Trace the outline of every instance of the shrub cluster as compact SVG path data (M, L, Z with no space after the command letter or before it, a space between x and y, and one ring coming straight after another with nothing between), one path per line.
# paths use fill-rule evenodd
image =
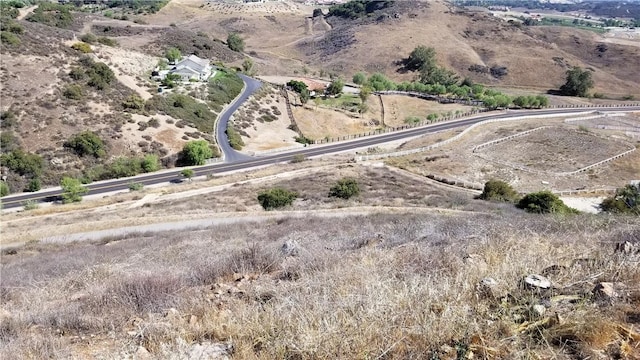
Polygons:
M272 210L290 205L298 196L296 192L290 191L286 189L280 188L274 188L261 192L258 196L258 200L261 206L267 211Z
M27 21L45 24L45 25L62 28L70 28L73 22L73 16L70 11L74 8L72 5L63 5L51 2L41 2L31 15L26 18Z
M578 213L578 211L565 205L563 201L556 195L548 191L541 191L539 192L531 193L524 196L516 205L518 208L523 209L528 212L542 214L552 213L557 214L573 214Z
M329 197L338 197L344 199L348 199L359 194L360 192L358 183L355 179L351 178L345 178L338 181L335 185L331 187L329 193Z
M357 19L365 16L378 10L381 10L389 7L395 3L391 0L374 1L368 0L354 0L342 4L331 6L329 9L328 16L334 16L349 19Z
M185 121L202 132L207 133L213 131L214 122L216 117L214 113L210 111L207 105L201 103L189 96L181 94L172 93L166 96L157 95L148 100L145 105L145 109L150 112L158 112L163 113L177 119L180 119Z
M227 136L231 147L236 150L241 150L244 145L245 145L239 133L234 129L232 124L230 123L229 122L226 131Z
M605 199L601 205L601 209L606 212L624 214L640 215L640 184L629 184L622 188L616 190L615 195Z
M519 197L518 193L507 183L503 181L497 180L491 180L487 182L486 181L483 192L477 197L480 199L485 200L507 202L514 202L518 201Z
M158 158L156 155L150 154L142 158L138 157L121 157L108 164L94 166L86 170L85 171L81 180L85 183L102 180L134 176L143 173L157 171L160 166Z
M74 135L64 143L64 147L72 149L78 156L87 156L102 157L106 155L105 145L103 141L96 133L89 131L85 131Z

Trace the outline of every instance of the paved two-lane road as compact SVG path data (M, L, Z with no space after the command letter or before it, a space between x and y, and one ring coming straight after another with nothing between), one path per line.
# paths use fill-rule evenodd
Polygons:
M226 107L216 123L215 136L225 162L228 163L232 163L251 159L251 157L241 153L232 148L229 143L228 137L226 133L227 126L231 116L251 95L261 87L261 82L251 78L240 73L239 75L245 84L244 88L240 95L230 104Z
M211 164L193 168L196 176L225 173L231 171L242 170L279 163L291 161L297 155L303 155L309 157L331 154L369 147L426 134L456 128L469 126L482 121L493 119L503 119L537 115L561 115L593 111L623 112L634 111L640 111L640 106L623 107L565 108L556 109L511 111L505 114L481 115L461 120L446 122L368 137L359 138L355 140L321 145L316 145L292 151L260 157L251 157L236 152L226 153L227 158L225 163ZM130 183L134 182L149 185L165 183L182 179L181 169L175 169L127 178L98 182L87 185L90 195L127 190ZM2 207L6 209L22 206L26 201L45 201L52 200L61 195L61 190L57 188L33 193L25 193L2 198ZM237 101L227 108L226 115L227 119L242 102ZM248 84L242 95L246 99L250 94L250 85ZM221 139L221 144L229 142Z

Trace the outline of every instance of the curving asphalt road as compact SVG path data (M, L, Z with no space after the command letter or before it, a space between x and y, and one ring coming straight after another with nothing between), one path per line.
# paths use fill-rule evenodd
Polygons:
M216 128L215 132L217 142L220 147L224 161L228 163L232 163L251 159L251 157L241 153L232 148L229 143L228 137L226 133L227 125L232 114L256 91L261 87L261 82L251 78L240 73L239 75L245 84L242 92L240 94L232 103L228 105L220 116L216 124Z
M622 112L635 111L640 111L640 106L620 107L567 108L536 110L517 110L502 114L481 115L470 118L440 123L372 136L360 138L355 140L321 145L316 145L296 150L260 157L251 157L238 153L229 147L230 152L225 152L226 162L201 166L193 168L195 176L200 176L224 173L291 161L297 155L303 155L309 157L332 154L364 148L426 134L470 125L490 119L501 119L537 115L559 115L592 111ZM134 182L149 185L180 181L184 178L180 175L181 169L175 169L126 178L102 181L87 185L90 195L127 190L130 183ZM1 199L3 209L23 206L26 201L56 201L62 193L59 187L32 193L25 193L7 196ZM243 80L247 81L246 88L237 100L232 103L221 117L226 119L224 124L220 121L223 130L229 117L250 94L258 88L259 84L252 83L249 78L243 76ZM219 143L228 145L226 134Z

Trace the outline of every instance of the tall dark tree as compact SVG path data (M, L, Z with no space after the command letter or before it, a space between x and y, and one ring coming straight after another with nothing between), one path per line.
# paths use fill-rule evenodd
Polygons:
M567 71L566 83L560 87L560 91L563 95L570 96L576 96L585 97L588 95L588 91L595 85L592 78L591 71L583 69L577 66Z

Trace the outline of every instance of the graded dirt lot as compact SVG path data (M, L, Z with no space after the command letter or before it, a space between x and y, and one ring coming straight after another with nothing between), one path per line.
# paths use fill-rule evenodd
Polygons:
M479 149L476 153L486 159L504 164L508 163L523 167L530 170L551 173L571 172L614 156L634 148L630 143L617 141L610 138L601 137L590 132L562 126L558 127L555 126L534 131L526 135L521 136Z
M555 170L567 171L602 160L628 148L627 142L636 146L638 142L623 132L592 129L586 134L581 134L578 126L564 123L564 117L555 119L538 119L488 124L475 128L459 140L428 152L387 160L388 163L423 175L434 174L458 180L474 183L480 186L490 179L498 179L506 181L513 185L518 191L527 192L547 189L557 191L563 190L615 188L623 186L631 180L640 178L640 151L635 151L624 157L578 174L570 176L560 176L549 174L538 174L508 166L473 155L471 151L474 147L483 143L543 126L553 126L555 130L547 132L533 132L537 146L528 140L526 136L498 144L499 148L489 148L493 156L507 162L521 161L522 164ZM419 140L413 140L406 147ZM446 137L446 133L439 136Z

